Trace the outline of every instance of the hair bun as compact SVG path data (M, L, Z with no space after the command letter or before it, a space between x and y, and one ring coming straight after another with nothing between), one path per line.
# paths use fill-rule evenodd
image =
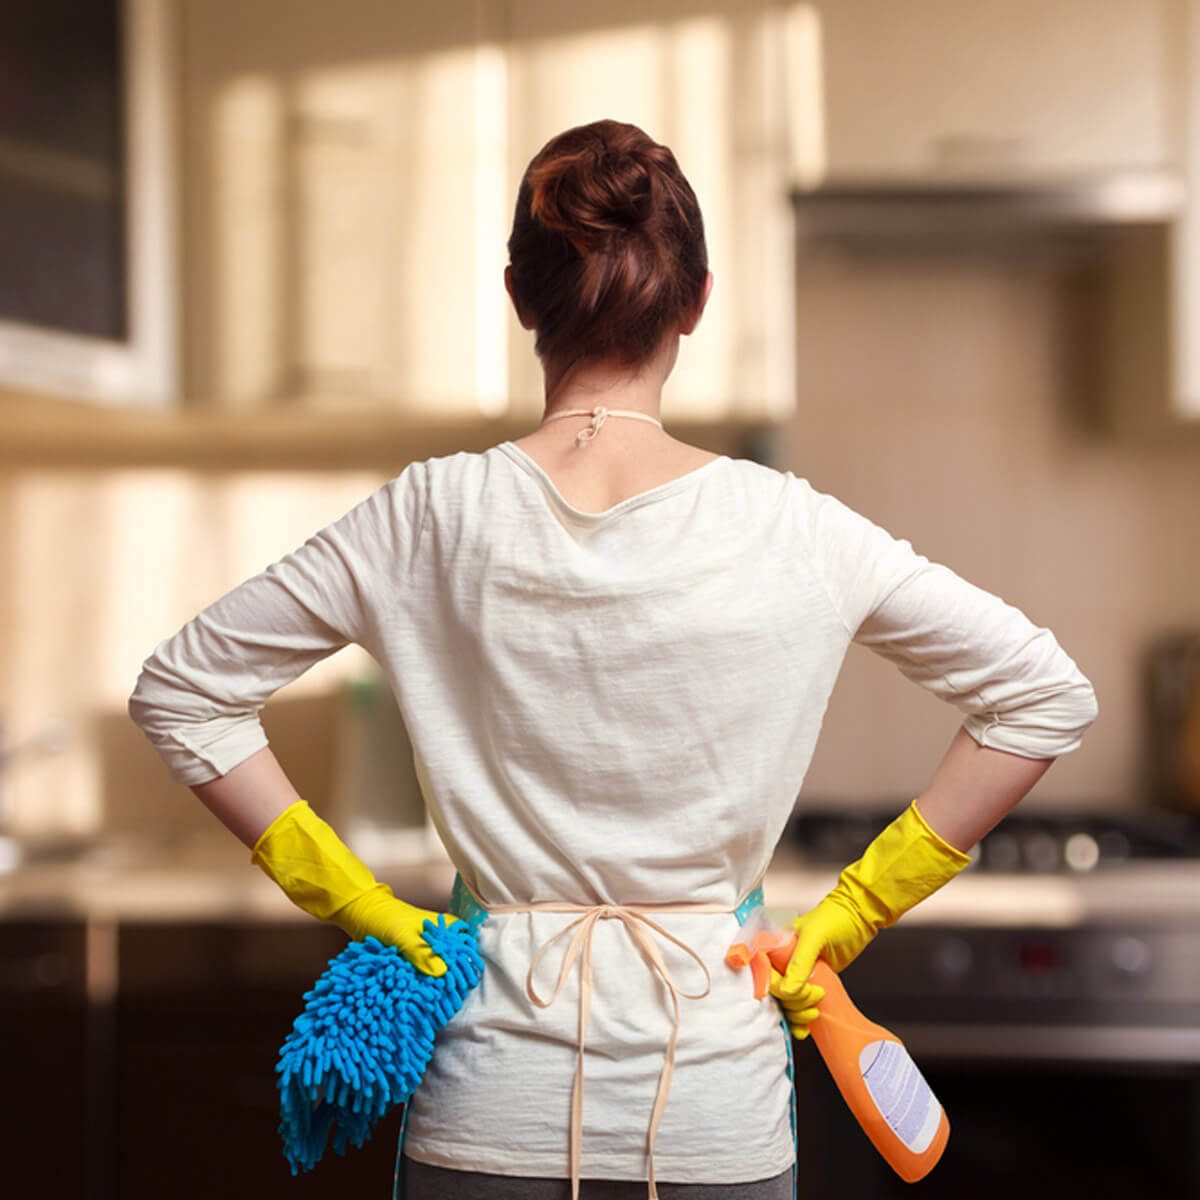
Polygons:
M615 149L602 143L574 154L561 156L530 172L531 216L547 228L563 233L582 255L606 245L615 234L637 229L651 218L654 205L654 186L652 172L639 154L625 149Z
M650 218L653 207L653 190L652 173L643 159L635 153L609 150L603 154L599 176L608 186L611 198L611 205L608 215L613 221L623 222L627 228L635 227Z

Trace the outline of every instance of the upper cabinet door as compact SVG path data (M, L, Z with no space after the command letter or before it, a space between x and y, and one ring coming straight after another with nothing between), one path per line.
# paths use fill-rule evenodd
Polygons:
M1097 338L1100 365L1096 372L1103 428L1130 441L1200 447L1200 0L1172 0L1170 15L1170 55L1164 73L1171 85L1173 102L1172 149L1186 200L1174 220L1131 228L1115 240L1104 260L1105 286L1099 290Z
M316 0L187 0L185 7L189 394L208 405L237 411L294 406L405 412L420 420L542 412L543 383L530 332L519 327L502 279L518 183L528 162L549 138L569 126L607 117L634 122L675 151L704 213L714 289L703 319L682 347L663 397L667 420L785 417L793 404L792 237L780 7L767 2L685 3L571 5L525 0L451 0L431 5L371 3L368 17Z
M820 72L819 109L808 106L796 118L811 127L798 152L797 175L801 183L866 179L1014 179L1172 167L1171 0L855 0L816 0L788 6L793 18L791 57L797 71Z
M41 4L6 6L0 88L0 387L116 407L159 409L177 404L176 132L174 128L176 48L173 0L46 0Z
M1200 438L1200 0L1181 0L1174 30L1178 66L1180 115L1178 148L1188 201L1170 231L1167 276L1170 290L1169 351L1169 376L1167 388L1167 414L1172 430L1184 425L1194 438Z
M372 3L360 11L313 0L188 0L185 36L188 169L188 395L207 406L244 412L272 408L396 410L421 416L479 412L481 394L497 392L490 355L503 314L494 294L503 296L500 190L480 186L495 159L496 101L485 20L503 21L497 5L456 1L428 5Z

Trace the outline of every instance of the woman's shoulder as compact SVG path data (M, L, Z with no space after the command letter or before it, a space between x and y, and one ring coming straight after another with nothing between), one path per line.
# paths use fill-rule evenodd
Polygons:
M749 497L767 503L798 505L805 508L810 507L823 494L816 490L807 478L789 468L779 467L753 458L729 456L733 469L728 476L734 485L744 490Z
M463 479L486 471L494 446L487 451L479 452L463 450L411 459L383 485L393 490L418 490L425 496L432 495L432 489L442 482L457 479Z

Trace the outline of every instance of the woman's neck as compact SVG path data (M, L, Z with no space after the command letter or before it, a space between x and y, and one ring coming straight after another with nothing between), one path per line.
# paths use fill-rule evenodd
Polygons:
M666 338L656 355L635 368L606 362L579 362L563 368L544 367L544 394L545 416L568 409L592 409L599 405L611 409L625 409L643 413L661 421L661 400L663 387L677 357L679 337L677 333L673 338Z

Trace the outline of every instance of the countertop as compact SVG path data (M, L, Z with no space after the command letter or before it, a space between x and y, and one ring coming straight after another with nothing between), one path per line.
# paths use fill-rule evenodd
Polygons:
M101 922L281 922L313 920L299 909L249 860L249 850L230 839L151 851L133 846L102 846L72 862L28 863L0 876L0 921L85 918ZM1140 919L1200 923L1200 865L1191 860L1128 863L1077 875L1002 874L971 867L904 917L905 923L995 925L1009 923L1064 928L1085 923ZM802 911L814 905L836 881L837 867L808 864L786 845L779 848L762 884L766 905ZM371 863L377 876L412 904L437 909L447 902L456 869L443 856L428 862Z

